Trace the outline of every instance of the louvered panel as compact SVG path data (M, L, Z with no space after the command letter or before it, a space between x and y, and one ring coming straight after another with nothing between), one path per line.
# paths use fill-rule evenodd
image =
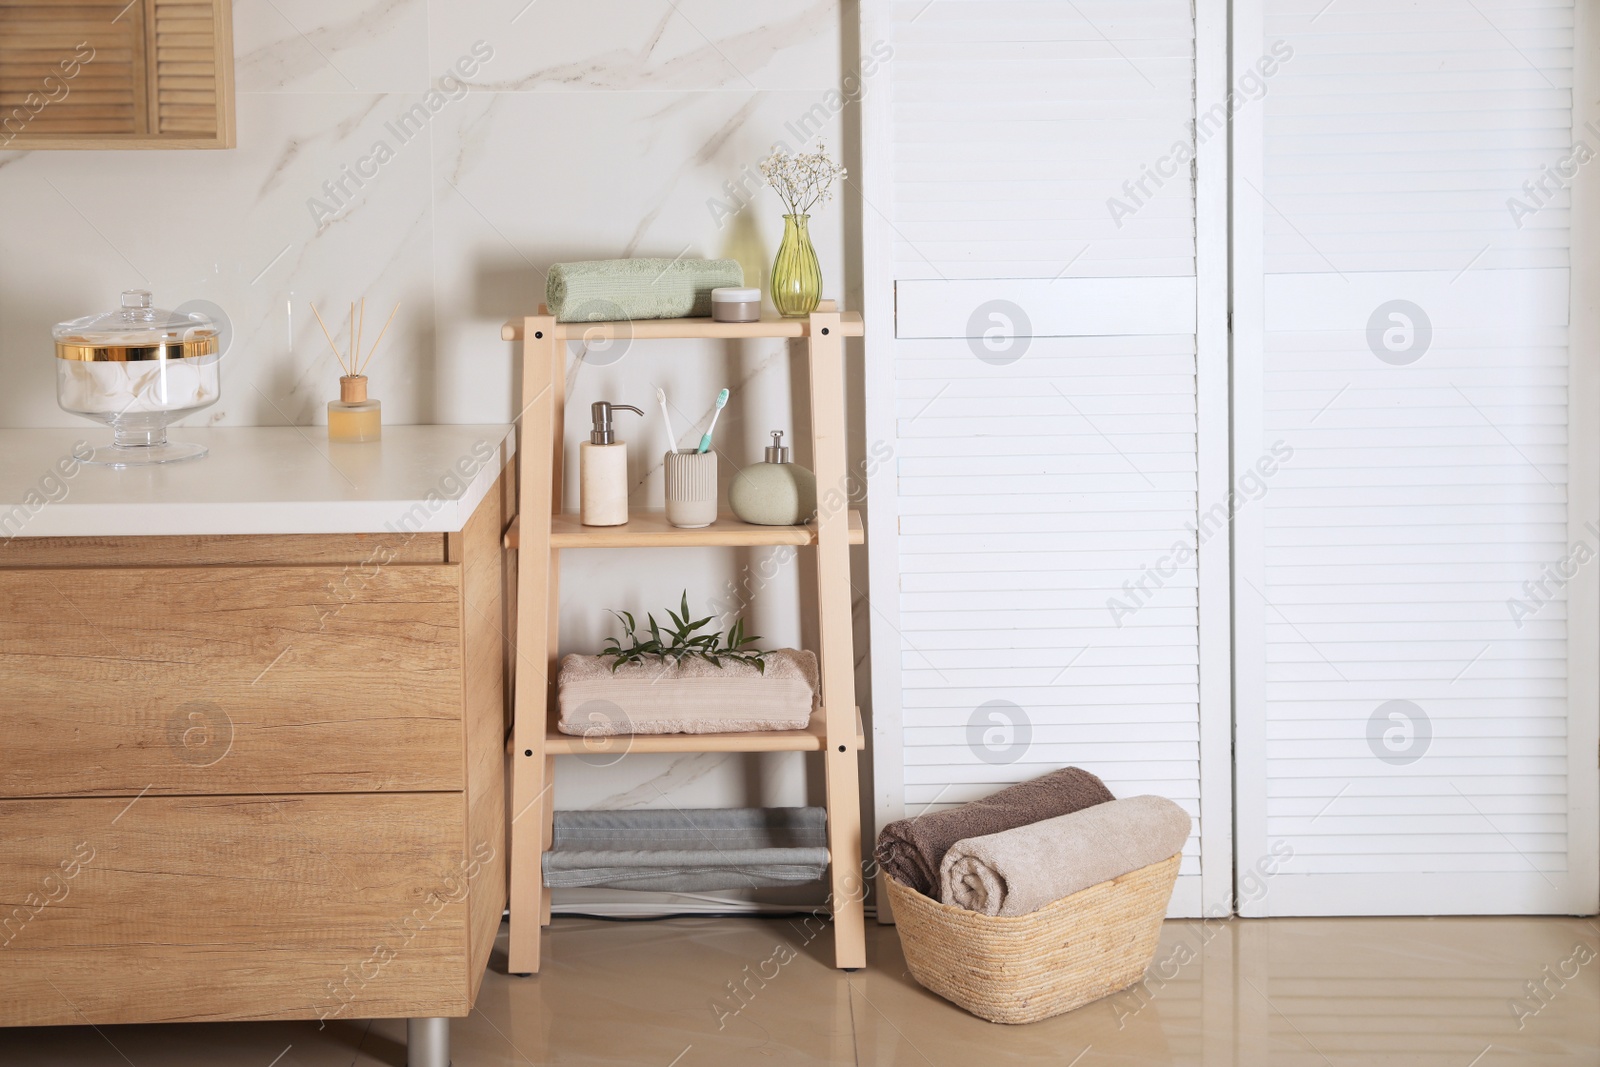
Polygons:
M1201 294L1221 292L1222 228L1213 225L1201 275L1195 204L1199 187L1220 204L1221 141L1195 143L1196 84L1215 96L1223 83L1221 60L1197 67L1196 26L1205 25L1213 49L1223 45L1222 4L1181 0L888 0L863 11L870 34L880 22L894 50L888 85L870 105L878 132L863 134L870 154L882 146L882 251L869 255L893 287L892 367L869 387L869 432L893 439L892 510L897 527L887 565L873 558L875 600L888 600L879 577L892 574L892 625L874 625L876 705L898 712L888 810L911 814L967 801L1067 764L1099 773L1117 795L1155 793L1179 801L1196 818L1169 913L1190 916L1227 906L1226 665L1222 541L1212 541L1204 582L1196 558L1199 495L1217 496L1223 478L1222 424L1201 407L1206 389L1220 401L1225 373L1224 323ZM893 657L891 697L879 691L877 667ZM990 359L995 327L1017 346ZM1203 726L1202 699L1223 718ZM1195 153L1209 161L1196 182Z
M15 135L134 134L148 130L144 49L144 10L140 4L129 5L126 0L97 0L68 4L0 0L0 148Z
M1322 783L1321 795L1267 803L1267 833L1295 848L1294 872L1304 876L1565 872L1566 803L1531 820L1506 810L1486 786L1540 780L1557 797L1567 775L1565 611L1557 589L1551 605L1522 621L1507 606L1525 595L1521 586L1567 554L1565 329L1561 322L1518 321L1527 305L1491 307L1502 329L1450 329L1438 321L1426 357L1409 366L1390 366L1375 358L1361 329L1267 333L1266 437L1291 441L1296 454L1275 481L1265 506L1267 771L1270 778ZM1373 742L1367 722L1387 701L1407 700L1425 716L1431 738L1420 743L1400 719L1383 722ZM1392 725L1395 751L1425 742L1423 758L1396 766L1375 755ZM1431 783L1430 804L1420 807L1391 791L1400 779ZM1415 435L1376 447L1369 433ZM1315 418L1316 439L1298 435ZM1447 444L1428 437L1435 430L1451 435Z
M183 0L150 0L153 4L153 86L157 103L155 119L160 133L178 136L215 136L219 127L219 99L217 60L214 42L217 29L213 5L209 0L188 3Z
M1198 582L1193 557L1170 571L1120 622L1106 604L1182 542L1194 548L1197 486L1193 337L1168 335L1033 339L1026 359L1003 369L980 362L964 340L903 341L897 364L900 620L905 803L912 812L963 802L1069 763L1100 773L1117 795L1158 792L1182 803L1198 821L1180 870L1186 878L1199 874ZM993 700L1017 721L1007 725L984 718ZM1015 761L1006 761L1005 745L1026 739Z
M1296 53L1273 81L1266 102L1266 269L1268 273L1441 270L1561 267L1568 263L1570 192L1554 186L1535 200L1520 187L1569 155L1572 143L1573 7L1571 0L1488 0L1468 6L1435 0L1398 7L1383 0L1339 0L1272 0L1267 5L1266 38L1290 40ZM1526 201L1528 213L1513 215L1508 199Z
M1588 661L1568 645L1567 576L1550 581L1569 554L1571 443L1569 329L1570 195L1557 189L1520 221L1506 201L1571 150L1574 65L1573 0L1485 0L1466 9L1448 0L1422 0L1399 7L1376 0L1265 0L1265 36L1295 49L1261 106L1259 189L1241 189L1261 218L1262 364L1252 452L1282 443L1294 451L1247 519L1253 573L1236 590L1258 621L1248 653L1260 698L1241 691L1241 736L1249 737L1250 836L1240 855L1283 841L1294 857L1253 914L1347 914L1565 911L1579 904L1570 856L1594 846L1572 841L1569 664Z
M895 278L956 279L1192 276L1194 272L1194 214L1191 170L1194 85L1194 19L1187 0L1084 0L1080 3L907 0L893 5L896 23L892 114L896 215ZM1107 202L1120 198L1129 211L1114 216ZM1165 163L1180 144L1182 160Z
M181 147L232 147L231 7L223 0L91 0L55 4L38 0L0 0L0 147L157 147L166 139Z

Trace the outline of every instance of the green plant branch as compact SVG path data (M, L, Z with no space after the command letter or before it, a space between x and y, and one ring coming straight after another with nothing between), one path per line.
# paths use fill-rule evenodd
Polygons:
M629 612L611 612L623 626L622 639L608 636L601 655L613 657L612 673L625 663L641 663L650 658L675 661L698 657L720 668L725 661L755 666L764 676L766 652L748 646L762 638L754 635L746 635L742 618L737 620L725 636L719 631L699 632L713 621L712 615L696 621L691 619L685 590L682 596L679 610L665 609L672 626L664 632L651 613L647 617L648 640L640 640L636 618Z

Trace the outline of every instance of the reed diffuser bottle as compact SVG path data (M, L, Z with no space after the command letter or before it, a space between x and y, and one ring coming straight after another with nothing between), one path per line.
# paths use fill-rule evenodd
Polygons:
M329 441L333 443L362 443L375 442L381 440L381 403L367 396L368 379L364 373L398 310L398 302L390 314L371 349L362 357L361 344L365 315L365 302L363 298L358 319L355 303L351 304L349 349L348 353L341 351L316 308L312 308L343 373L340 378L340 398L327 404Z
M363 375L346 375L340 377L340 399L327 404L329 441L335 443L361 443L381 440L381 402L367 397L368 378Z

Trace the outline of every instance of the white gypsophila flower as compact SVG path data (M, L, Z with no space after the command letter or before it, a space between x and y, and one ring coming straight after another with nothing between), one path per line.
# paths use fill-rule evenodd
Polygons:
M776 191L790 214L807 214L812 207L826 203L832 196L834 181L847 178L847 169L828 158L824 142L819 142L816 151L810 154L790 155L782 146L774 145L772 155L760 163L759 169L766 183Z

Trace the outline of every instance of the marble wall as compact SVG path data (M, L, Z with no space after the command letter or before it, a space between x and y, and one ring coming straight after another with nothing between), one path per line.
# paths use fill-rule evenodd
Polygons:
M202 299L223 308L233 326L220 403L191 421L218 425L319 424L339 373L309 306L341 319L350 300L367 297L369 318L401 308L369 376L389 422L503 422L513 418L513 347L499 339L500 323L537 306L552 261L630 256L734 256L764 275L782 229L778 199L747 176L774 143L815 129L838 155L854 129L853 109L835 93L855 57L855 10L837 0L243 0L235 8L238 148L228 151L0 152L0 426L74 425L55 404L50 327L56 321L113 308L122 289L149 287L162 307ZM667 388L680 434L706 415L720 386L733 391L717 435L725 483L739 464L759 459L769 431L807 432L803 361L781 343L651 342L588 359L574 347L568 402L574 456L589 402L604 398L654 411L654 386ZM660 609L686 588L696 606L726 606L728 582L746 584L750 626L774 644L806 641L799 606L810 590L809 557L769 559L764 552L637 553L602 559L569 552L561 577L566 648L590 652L607 629L605 608ZM633 757L605 770L563 761L556 791L561 807L820 803L820 784L799 757ZM855 307L857 214L845 193L812 222L829 294ZM635 503L660 505L660 417L621 416L620 435L629 441Z

